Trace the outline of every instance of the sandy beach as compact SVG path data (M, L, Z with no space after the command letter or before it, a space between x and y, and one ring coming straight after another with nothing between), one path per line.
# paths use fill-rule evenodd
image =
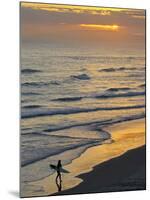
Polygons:
M55 181L56 173L41 180L27 184L26 187L32 188L31 193L29 189L25 196L40 196L66 194L85 193L90 192L119 191L124 190L145 189L145 147L142 145L145 145L145 119L138 119L140 120L135 120L119 123L102 128L112 134L112 140L107 141L102 145L92 147L86 150L80 157L76 159L70 164L65 166L65 169L71 172L67 174L63 174L62 179L62 192L57 193L57 187ZM110 188L108 186L110 182Z
M59 194L63 195L66 194L70 195L73 194L92 193L103 192L108 192L138 190L145 190L146 188L146 184L145 179L146 175L145 170L145 161L146 163L145 155L146 148L144 146L131 150L130 150L126 153L118 157L112 159L101 164L100 164L93 168L92 172L91 172L77 176L82 179L83 179L83 182L76 187L68 190L63 191Z

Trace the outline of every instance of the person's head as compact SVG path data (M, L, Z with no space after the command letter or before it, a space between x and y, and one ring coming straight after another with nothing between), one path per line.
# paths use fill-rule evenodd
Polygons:
M62 165L61 164L61 160L58 160L58 162L57 167L61 167Z
M61 160L58 160L58 164L61 164Z

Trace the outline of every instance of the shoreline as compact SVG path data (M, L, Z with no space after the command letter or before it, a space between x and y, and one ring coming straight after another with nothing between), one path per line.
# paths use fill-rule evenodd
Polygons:
M92 174L93 170L95 166L100 165L105 162L109 162L112 159L117 158L132 149L135 149L144 145L145 143L145 119L138 119L130 121L122 122L113 125L103 126L102 130L110 132L113 143L107 142L101 145L95 146L89 148L82 154L71 163L65 166L64 168L71 172L62 176L63 183L62 192L57 193L57 188L55 183L55 179L56 173L43 179L35 182L32 182L26 186L33 189L24 194L23 197L30 196L38 196L57 195L66 194L65 191L70 191L77 187L81 184L85 182L85 181L82 175L87 173Z
M146 157L145 155L146 151L146 147L144 144L144 146L133 149L128 151L122 155L109 160L95 166L91 172L85 173L78 176L80 178L84 181L79 184L79 185L73 188L57 193L55 194L58 195L66 195L79 194L92 193L113 192L125 191L138 190L145 190L146 188L146 170L145 172L146 164Z

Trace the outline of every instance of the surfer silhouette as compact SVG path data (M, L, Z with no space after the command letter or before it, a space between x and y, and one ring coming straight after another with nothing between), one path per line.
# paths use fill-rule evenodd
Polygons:
M50 167L51 169L56 171L57 173L56 179L55 179L57 187L58 187L58 191L61 191L62 187L62 182L61 173L69 173L69 171L65 169L62 168L61 160L58 160L58 161L57 165L50 164Z
M62 167L61 160L58 161L56 172L57 170L56 182L58 182L58 178L61 183L62 181L61 176L61 172L60 171Z

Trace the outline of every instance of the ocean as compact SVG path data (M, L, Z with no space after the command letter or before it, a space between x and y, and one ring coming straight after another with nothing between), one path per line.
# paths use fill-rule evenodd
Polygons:
M21 49L21 182L26 183L39 180L53 173L49 168L49 164L56 164L60 159L64 166L70 163L84 152L88 148L105 143L112 143L111 134L103 130L104 126L125 121L143 118L145 117L145 57L137 55L128 55L120 54L119 56L107 54L103 55L99 49L54 47L49 45L44 45L38 46L30 44L31 45L23 45Z

